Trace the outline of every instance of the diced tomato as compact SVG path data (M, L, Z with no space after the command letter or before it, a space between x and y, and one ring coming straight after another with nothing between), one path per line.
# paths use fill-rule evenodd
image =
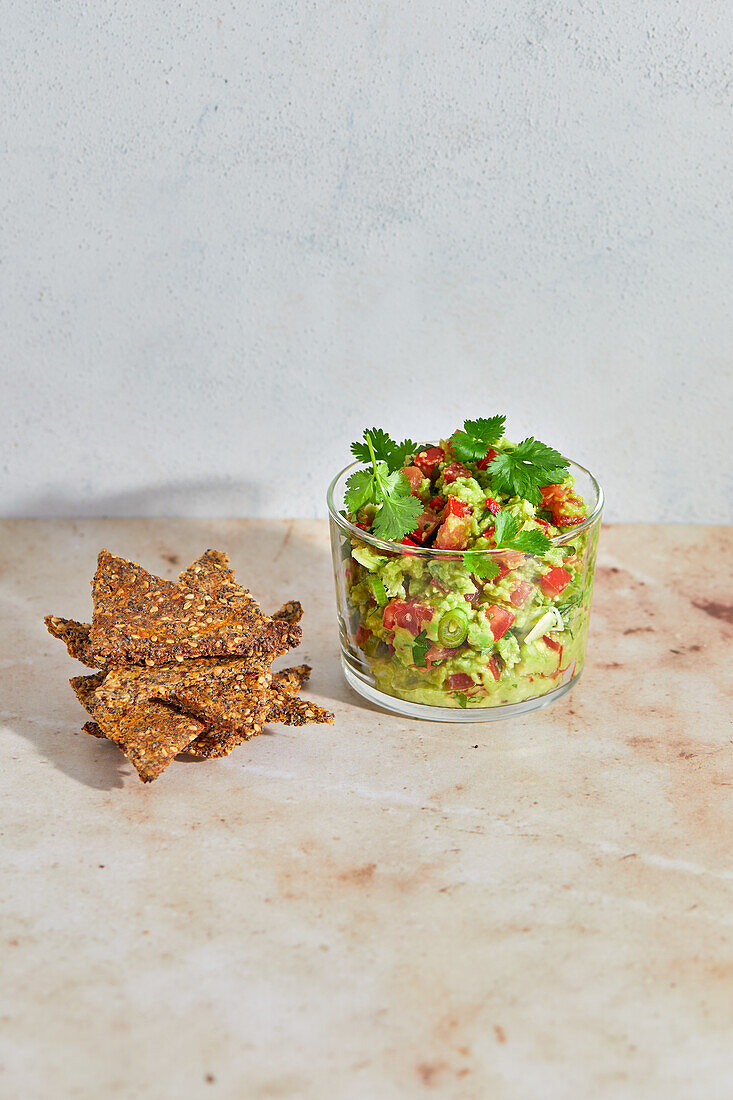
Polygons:
M449 496L447 502L448 510L448 514L459 517L466 517L472 515L472 507L465 502L456 497Z
M487 667L496 681L500 679L503 669L501 660L497 654L493 654L487 663Z
M571 581L571 574L562 567L554 567L541 577L539 582L542 592L548 596L553 597L561 593Z
M428 507L418 518L417 525L415 529L411 532L410 537L413 541L423 544L433 533L439 525L441 521L441 516Z
M396 599L390 601L385 607L382 620L384 628L388 630L393 630L398 627L406 630L414 636L418 635L433 616L433 608L414 600L405 601Z
M498 640L504 636L515 620L516 616L509 610L498 605L491 605L485 609L485 614L489 620L492 633L495 640Z
M476 463L478 469L486 470L491 461L497 456L497 451L493 448L489 448L485 457Z
M451 483L460 478L471 478L471 471L463 464L459 462L453 462L445 467L443 471L443 481L446 485Z
M416 465L412 465L403 468L401 472L407 479L410 484L413 495L418 496L425 485L426 479L421 470Z
M544 534L548 537L550 537L550 526L547 522L542 520L538 518L535 518L535 522L539 525Z
M428 650L425 655L426 667L431 668L434 664L447 659L455 655L456 650L442 647L434 643Z
M501 509L501 504L492 497L490 496L486 498L486 505L489 511L493 515L497 515Z
M470 517L462 518L448 515L438 530L435 538L434 545L436 549L447 550L463 550L468 543L471 532L471 522Z
M447 686L449 690L456 691L464 693L475 687L474 679L466 673L453 673L447 679Z
M363 523L359 521L354 521L354 526L361 529L365 531L369 531L371 527L367 524Z
M430 447L420 451L413 461L415 466L419 468L425 477L432 478L445 456L443 449L439 447Z
M372 636L370 631L361 623L357 628L355 634L355 643L362 649Z
M446 502L442 496L438 495L429 501L428 506L432 511L437 512L442 512L445 506Z
M582 499L569 488L558 483L541 487L540 491L542 495L542 507L551 513L554 524L559 527L571 527L583 522L585 518L586 507Z
M534 586L530 583L526 581L520 581L510 593L510 601L513 606L523 606L534 590Z
M525 561L525 555L518 551L513 551L509 550L500 554L494 555L493 559L500 569L500 571L492 580L495 585L511 572L520 566Z

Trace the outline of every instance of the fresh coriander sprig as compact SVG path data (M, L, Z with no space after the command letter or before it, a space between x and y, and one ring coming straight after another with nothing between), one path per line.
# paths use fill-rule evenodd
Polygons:
M358 459L366 463L370 463L372 452L378 460L385 463L390 473L403 467L408 457L414 454L419 450L419 446L411 440L407 439L398 444L383 430L378 428L370 428L363 433L365 442L359 441L351 444L351 452Z
M503 510L495 516L494 536L497 549L511 549L533 554L544 554L551 546L551 540L541 532L536 530L526 531L519 531L519 522L510 512ZM463 554L464 564L469 571L481 579L490 580L499 575L500 568L491 555L478 551L470 551Z
M510 512L503 510L496 515L495 520L494 537L497 548L515 549L526 553L537 554L545 553L551 547L551 540L539 530L519 531L519 522Z
M569 462L559 452L529 436L513 449L497 454L489 464L487 469L493 490L512 496L520 496L537 506L541 501L540 486L562 482L566 478Z
M410 483L400 470L391 471L386 460L378 460L369 430L364 435L371 470L358 470L347 479L344 503L352 516L367 504L374 504L377 508L371 531L378 537L390 541L399 540L415 528L417 521L423 510L423 503L412 494ZM384 454L384 440L379 438L380 452Z
M463 429L455 432L450 438L451 449L458 460L464 462L474 462L479 461L485 457L489 448L499 441L503 436L505 421L505 415L497 415L490 418L481 418L474 420L465 420Z

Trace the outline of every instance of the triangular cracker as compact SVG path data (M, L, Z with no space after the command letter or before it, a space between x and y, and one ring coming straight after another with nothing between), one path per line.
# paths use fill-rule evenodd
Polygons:
M300 628L287 622L275 622L263 614L251 596L219 569L208 577L195 573L201 583L195 588L157 578L141 566L101 550L93 583L94 611L90 638L94 656L111 664L131 664L141 659L151 664L196 657L254 653L264 657L285 651L299 640Z
M134 766L143 782L149 782L157 778L186 746L204 731L205 724L192 716L181 713L165 703L143 699L126 708L111 706L96 699L95 692L100 683L102 674L73 678L70 683L81 703L88 711L105 737L115 743Z

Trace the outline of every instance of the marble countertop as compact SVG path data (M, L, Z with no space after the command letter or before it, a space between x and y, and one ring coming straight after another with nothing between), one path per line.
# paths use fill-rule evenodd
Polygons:
M339 1098L373 1100L429 1096L468 1098L691 1098L728 1100L733 1072L733 920L731 666L731 532L720 528L614 526L602 532L587 668L576 689L551 707L522 718L473 726L412 722L365 705L346 685L340 672L327 525L321 521L171 520L14 521L0 524L2 623L2 980L0 984L0 1095L29 1098ZM334 726L274 727L221 762L177 762L153 785L143 785L114 746L79 732L85 717L66 681L83 671L43 629L44 613L88 619L96 551L103 545L171 578L208 545L227 550L239 576L269 610L293 596L304 603L304 641L295 656L315 666L307 694L337 713Z

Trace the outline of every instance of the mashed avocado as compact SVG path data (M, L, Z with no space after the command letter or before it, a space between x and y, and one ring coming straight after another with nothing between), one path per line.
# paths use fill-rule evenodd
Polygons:
M593 570L598 527L571 535L589 513L585 502L575 493L571 476L530 493L537 503L515 492L501 491L502 481L487 468L494 456L512 452L515 446L502 438L477 459L458 462L449 441L408 454L403 471L424 509L414 530L391 550L379 550L354 534L344 541L345 584L349 621L347 634L352 650L373 676L378 690L412 702L445 707L478 708L518 702L547 693L576 676L582 664L589 618ZM346 518L367 532L374 518L374 509L367 507Z

